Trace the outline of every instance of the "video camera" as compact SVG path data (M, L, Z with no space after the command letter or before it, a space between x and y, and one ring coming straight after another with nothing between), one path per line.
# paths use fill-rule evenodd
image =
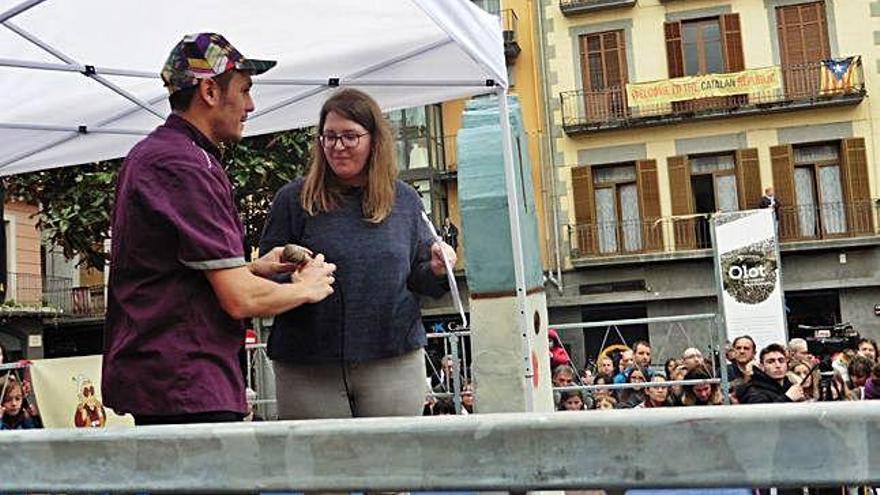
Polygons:
M860 334L854 330L850 322L831 325L817 326L799 325L799 329L813 332L811 336L805 337L808 347L808 352L820 360L817 366L820 372L819 393L817 399L821 401L830 401L843 400L844 394L840 384L835 382L832 361L833 356L848 349L855 349L860 338Z
M812 332L812 336L804 337L808 345L808 349L809 353L819 358L828 357L848 349L855 349L861 337L849 322L831 325L815 326L799 325L799 329Z

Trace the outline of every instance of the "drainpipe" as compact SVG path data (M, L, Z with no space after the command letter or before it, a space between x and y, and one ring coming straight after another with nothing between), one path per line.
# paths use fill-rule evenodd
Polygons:
M550 208L555 267L556 271L555 276L552 269L547 273L546 278L556 286L560 294L563 294L562 261L560 241L558 203L557 196L555 166L554 160L556 151L552 129L552 110L550 105L549 90L545 68L545 59L546 61L544 35L545 37L541 0L531 1L533 8L529 9L530 15L535 15L537 33L533 33L532 40L533 45L536 37L538 41L538 54L533 75L535 86L540 88L540 98L544 105L544 118L545 136L539 148L542 171L542 192L545 202L545 222L547 211L546 206L549 202ZM541 78L541 83L537 84L538 74L546 74ZM547 186L548 182L550 201L547 201ZM535 53L534 46L531 53ZM548 155L550 159L545 159Z

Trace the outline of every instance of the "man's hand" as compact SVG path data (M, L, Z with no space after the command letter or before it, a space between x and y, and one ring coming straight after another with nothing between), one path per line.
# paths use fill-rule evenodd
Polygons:
M788 398L794 402L804 401L805 397L803 389L800 384L796 384L791 386L786 392L785 394Z
M336 264L325 262L323 254L319 254L310 261L291 274L294 283L299 284L304 291L304 295L309 303L315 303L324 299L334 292L332 285L335 281L333 274L336 269Z
M438 241L431 245L431 270L438 277L446 274L446 267L443 260L443 255L444 253L449 260L450 266L454 267L457 261L457 256L454 249L446 243L441 241Z
M251 272L255 275L267 278L277 274L292 273L301 267L296 264L284 262L282 257L284 247L280 246L273 249L268 253L258 259L251 262L248 266Z

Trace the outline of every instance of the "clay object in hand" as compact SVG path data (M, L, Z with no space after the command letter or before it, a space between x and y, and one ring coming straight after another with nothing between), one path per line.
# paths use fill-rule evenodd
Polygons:
M289 263L300 264L305 263L311 260L311 252L307 249L301 246L293 244L286 244L282 254L283 261Z

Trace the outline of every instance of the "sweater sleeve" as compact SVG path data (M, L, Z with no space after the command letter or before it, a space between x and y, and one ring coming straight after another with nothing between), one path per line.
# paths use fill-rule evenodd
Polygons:
M421 216L420 199L418 205L414 207L415 213L413 227L416 231L414 237L416 244L414 248L416 253L407 282L408 288L413 292L435 298L439 298L450 290L446 275L437 277L431 269L431 246L436 241L425 224Z

